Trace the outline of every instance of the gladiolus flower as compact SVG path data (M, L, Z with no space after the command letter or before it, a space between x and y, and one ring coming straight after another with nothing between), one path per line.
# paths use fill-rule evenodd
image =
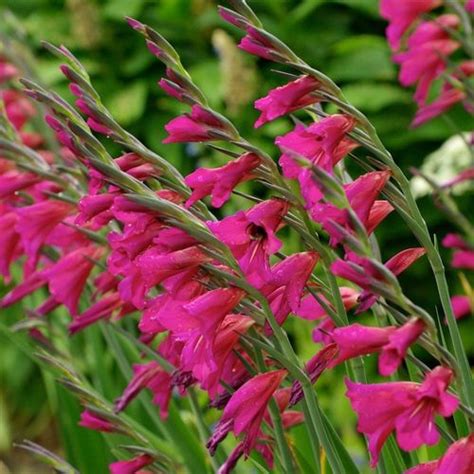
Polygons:
M434 445L438 443L440 436L434 421L435 414L439 414L446 418L450 416L458 409L459 402L456 397L446 392L453 375L450 369L440 366L428 373L422 384L411 382L393 382L377 384L366 384L354 383L346 378L347 393L353 408L357 413L359 418L358 427L359 432L363 433L369 438L369 449L372 458L371 463L372 468L377 464L380 451L385 441L391 432L395 431L398 445L405 451L415 450L423 444Z
M0 176L0 199L4 199L13 195L17 192L25 189L39 182L40 178L36 175L32 173L20 173L14 170L12 170L7 172Z
M159 284L164 280L185 271L187 272L198 267L200 265L210 261L210 258L201 250L198 247L193 246L168 253L161 252L159 248L152 247L148 249L135 259L134 264L139 274L140 286L143 286L143 290L145 294L153 287Z
M369 235L377 226L394 208L386 201L376 201L376 198L390 178L391 172L387 171L372 172L364 174L351 183L345 186L345 192L350 205L353 210L366 230ZM321 202L314 205L310 210L311 215L314 220L321 223L330 236L330 245L335 246L345 238L340 231L333 223L346 229L350 232L354 232L353 226L347 209L341 209L330 203L323 203Z
M451 39L445 29L450 28L455 29L459 24L459 18L455 15L444 15L432 22L423 22L411 36L408 43L409 48L407 52L400 53L394 56L394 61L401 64L401 68L399 77L402 85L407 86L418 83L416 92L414 97L418 105L424 105L431 83L446 69L446 58L451 54L460 46L459 43Z
M81 414L79 425L80 426L90 429L103 432L113 432L118 431L114 424L104 418L89 410L84 410Z
M453 308L454 316L455 314L456 319L460 319L472 313L473 311L471 300L468 296L460 295L456 295L451 298L451 304Z
M73 316L77 313L77 306L88 277L96 263L93 261L99 259L103 252L102 248L92 246L83 247L73 251L63 257L57 262L42 272L44 276L48 281L50 294L59 302L65 305Z
M255 129L266 123L284 115L321 101L313 94L320 86L319 81L312 77L306 75L270 91L267 96L257 100L254 107L262 113L255 123Z
M421 335L425 329L425 325L422 320L416 318L409 321L389 335L389 342L382 347L382 351L379 360L379 371L382 376L390 376L396 371L406 355L408 349Z
M324 371L325 369L330 367L333 360L338 355L339 349L337 344L332 343L322 349L313 357L310 360L306 365L306 370L309 375L310 379L313 384L317 381ZM290 407L298 403L303 397L303 389L299 381L295 381L292 386L289 402Z
M215 429L213 434L207 444L210 454L214 454L218 445L227 435L232 430L236 436L244 434L243 445L243 452L247 457L255 444L260 430L260 426L268 403L278 387L287 374L284 369L260 374L247 381L244 385L234 392L226 406L220 420Z
M205 368L204 364L200 367L201 371L193 370L193 373L200 383L202 389L207 391L212 400L217 394L224 370L226 365L233 362L229 358L234 357L231 353L234 349L241 335L245 333L254 323L252 319L240 314L229 314L223 320L217 331L212 350L213 356L213 362Z
M434 101L429 104L422 105L418 110L411 124L411 127L415 128L432 119L433 118L438 116L450 109L455 104L463 100L466 96L464 92L460 90L445 86L439 97Z
M247 35L240 41L238 47L250 54L255 55L268 60L274 60L282 57L275 45L266 34L254 27L249 25L246 28Z
M200 142L219 139L223 137L233 137L234 131L230 129L228 124L224 122L216 115L198 105L194 105L191 110L191 114L187 114L177 117L164 126L169 135L162 143L196 142Z
M469 436L461 439L452 444L451 445L446 452L439 460L433 461L427 463L421 464L406 471L405 474L472 474L474 471L474 434L470 434Z
M181 355L181 368L195 373L196 378L203 379L202 374L210 371L214 371L218 369L215 359L214 349L217 330L226 316L231 313L245 294L242 290L235 288L219 288L207 292L188 302L170 302L169 306L160 308L155 316L162 326L171 331L174 338L184 344Z
M144 467L149 465L153 463L153 459L149 454L144 454L127 461L121 461L115 462L109 465L110 473L113 474L138 474L140 470Z
M381 16L389 21L390 23L386 31L390 46L394 50L398 50L400 45L400 39L408 28L424 13L428 12L441 4L441 0L381 0L380 7Z
M330 332L331 339L336 343L339 352L337 356L330 362L329 366L333 367L343 362L352 358L373 353L378 352L389 343L390 337L396 330L395 326L375 327L364 326L356 323L351 325L337 328Z
M311 170L300 166L293 158L292 153L300 155L328 172L332 172L333 167L348 153L358 145L344 136L354 128L355 120L351 117L336 114L327 117L307 127L298 124L293 131L277 138L275 142L282 152L279 162L282 168L284 177L292 179L298 179L303 196L309 209L322 198L322 193L314 183Z
M15 228L18 220L18 215L14 212L5 212L0 218L0 274L5 278L5 283L9 283L10 279L10 266L13 261L21 255L21 248L20 237Z
M474 249L465 241L457 234L447 234L441 243L446 247L456 249L454 253L452 258L451 265L455 268L474 270Z
M0 308L8 307L14 304L43 286L47 283L47 280L42 272L36 271L27 277L18 285L14 288L8 293L0 300Z
M79 213L75 221L77 225L83 225L89 222L92 230L97 230L106 225L109 221L113 219L111 208L115 198L114 194L107 193L102 194L97 194L85 196L79 201Z
M211 195L211 204L217 208L221 207L229 198L234 188L240 183L248 180L252 178L252 172L260 163L261 159L256 155L252 153L245 153L245 154L221 167L211 169L205 168L201 168L188 175L185 179L185 183L194 191L186 203L186 207L190 207L196 202L206 196Z
M124 303L116 292L102 298L81 314L74 318L73 322L69 326L69 333L74 334L84 329L95 322L102 319L110 317L114 311L120 308ZM128 308L130 312L133 308Z
M139 393L142 390L150 384L155 376L156 376L163 370L156 361L152 361L146 364L133 364L133 376L120 398L115 401L115 412L117 413L124 410L126 407Z
M275 233L280 227L283 219L288 209L288 202L277 199L271 199L258 204L247 211L240 211L217 222L209 221L207 224L216 237L228 246L239 262L240 266L250 282L259 286L269 275L270 270L268 257L278 251L282 243L276 238Z
M36 265L39 250L55 227L65 219L74 209L71 204L60 201L48 200L33 205L17 209L18 219L16 229L20 236L25 252L28 257L28 262L26 268L28 272L32 271Z
M28 121L31 118L36 114L36 111L32 104L22 95L18 92L10 89L8 90L0 90L0 99L3 99L6 114L8 119L15 128L16 130L20 130Z
M0 60L0 83L6 82L6 81L10 80L19 74L19 72L16 67L9 63L4 61Z
M315 320L324 318L328 316L325 309L323 307L313 295L309 293L309 294L302 298L298 307L295 312L296 315L307 320ZM360 292L350 287L339 287L339 292L346 312L356 306ZM331 304L322 294L318 294L318 297L331 308Z
M331 270L335 275L346 279L355 283L365 290L359 297L361 304L358 309L358 312L363 312L370 308L375 302L377 298L373 293L374 289L378 283L386 284L386 276L374 264L371 260L365 257L360 257L350 251L346 256L347 260L337 259L331 266ZM411 248L400 252L387 261L384 265L386 270L397 276L405 270L426 252L424 248Z
M282 325L291 311L296 312L300 306L301 296L309 278L319 258L318 254L314 252L304 252L295 254L272 266L270 278L259 288L261 293L266 296L276 320L278 324ZM271 331L267 324L267 333Z

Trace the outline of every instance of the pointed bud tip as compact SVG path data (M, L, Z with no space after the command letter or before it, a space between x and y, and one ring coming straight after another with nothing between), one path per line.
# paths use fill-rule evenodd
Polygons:
M139 21L131 17L127 16L125 16L125 19L126 21L129 25L131 27L135 30L140 31L145 31L145 25Z

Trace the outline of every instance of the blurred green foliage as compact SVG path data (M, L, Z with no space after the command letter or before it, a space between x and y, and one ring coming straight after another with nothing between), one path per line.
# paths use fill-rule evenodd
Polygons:
M275 136L289 130L292 125L290 119L281 119L254 132L253 124L258 114L252 107L253 101L286 80L284 76L271 70L276 66L241 54L235 46L240 34L220 20L214 0L1 0L0 6L9 9L14 15L34 58L35 74L45 85L70 98L66 83L58 70L59 62L39 46L41 40L65 45L74 52L87 68L99 93L116 118L134 134L175 164L184 175L198 166L222 164L222 157L211 156L204 146L163 145L163 125L186 108L165 95L155 84L165 71L147 50L141 38L124 22L124 16L133 16L158 30L176 47L191 75L208 96L211 104L231 117L244 135L278 158L273 142ZM250 3L270 31L287 43L305 60L337 81L353 104L362 110L376 126L382 139L404 170L420 166L425 156L436 149L456 131L441 117L415 130L408 128L415 111L411 91L399 87L396 69L384 37L385 22L379 18L376 0L257 0ZM45 432L50 432L49 446L62 446L70 461L86 473L104 472L108 449L101 436L76 427L80 409L71 397L38 368L16 342L0 332L1 383L0 388L0 455L7 452L10 442L26 436L42 439ZM100 374L89 373L110 400L118 395L125 384L112 355L107 353L100 330L91 328L86 336L78 335L71 350L82 353L85 370L100 362ZM340 372L334 371L328 378L332 393L321 402L339 424L347 443L363 456L363 444L354 432L354 419L344 398ZM400 278L409 296L433 313L438 305L427 263L421 261ZM404 225L394 214L388 218L378 233L382 253L386 259L399 250L416 244ZM423 213L432 230L441 238L450 228L428 196L421 203ZM303 357L311 357L313 350L307 323L299 322L291 328L295 343ZM449 113L450 119L462 129L472 129L472 119L459 107ZM22 307L2 312L2 320L11 324L22 317ZM238 198L224 208L225 214L248 204ZM141 406L130 409L143 420L149 419ZM460 199L461 210L468 211L470 195ZM467 345L474 356L472 334L465 332ZM296 437L304 446L305 430L295 429ZM77 446L87 447L89 457L86 463ZM289 233L286 243L288 251L295 240ZM450 283L459 290L460 286L453 273ZM90 346L86 339L96 340ZM461 321L465 328L469 321Z

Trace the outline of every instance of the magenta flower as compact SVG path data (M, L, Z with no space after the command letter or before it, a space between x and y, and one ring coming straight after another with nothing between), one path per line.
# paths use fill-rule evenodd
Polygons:
M158 177L160 173L154 166L149 163L144 162L140 156L134 153L126 153L114 159L114 163L123 171L137 179L142 181L151 177ZM91 167L89 170L89 194L97 194L107 183L106 177L97 170ZM109 193L116 191L120 188L110 185L108 189Z
M231 313L245 294L242 290L235 288L219 288L207 292L188 302L171 303L168 307L160 307L156 316L161 325L172 332L174 338L184 344L181 355L181 369L193 372L198 379L205 379L202 375L210 370L213 371L218 369L216 362L214 350L217 331L227 314Z
M468 11L470 13L474 13L474 0L467 0L467 2L465 6L466 11Z
M474 250L469 243L456 234L447 234L443 240L442 243L445 247L450 248L454 248L455 250L452 258L451 265L455 268L474 270Z
M186 207L190 207L197 201L206 196L211 195L211 204L217 208L221 207L229 198L234 188L240 183L248 180L253 177L252 172L260 163L261 159L256 155L252 153L245 153L245 154L221 167L215 168L200 168L190 174L185 179L185 183L194 191L186 203Z
M88 246L79 248L64 256L54 264L42 272L45 278L48 280L49 290L55 300L65 305L73 316L77 313L77 306L88 277L95 265L94 261L100 258L104 249L90 245Z
M421 335L425 329L425 325L422 320L414 318L395 330L394 332L389 335L389 342L382 347L382 351L379 357L379 371L382 376L391 376L398 368L404 359L408 349Z
M474 250L459 250L454 252L451 264L453 268L462 268L472 270L474 270Z
M370 466L375 467L378 461L379 454L385 441L392 431L396 432L397 443L403 450L410 451L416 449L424 444L433 445L438 443L440 436L434 421L435 415L439 414L445 417L451 416L457 409L459 402L456 397L446 392L453 375L450 369L439 366L427 374L422 384L411 382L394 382L375 384L359 384L346 379L347 393L353 408L357 413L359 418L358 427L359 432L363 433L369 438L369 449L372 458Z
M447 111L455 104L463 100L466 96L463 91L448 86L447 82L439 97L434 101L429 104L425 104L420 106L411 124L411 127L415 128Z
M301 299L298 307L295 311L295 314L300 317L311 321L328 317L326 311L323 307L313 295L309 293ZM346 310L347 311L355 307L357 303L360 292L350 287L339 287L339 292ZM318 297L331 308L332 306L330 302L320 293L318 293Z
M0 60L0 83L2 83L12 79L17 76L19 72L16 67L6 61Z
M260 426L269 401L280 384L287 374L286 370L277 370L257 375L248 381L233 393L225 408L221 418L208 442L207 446L212 456L214 454L218 445L227 435L232 430L237 437L244 433L243 446L243 453L248 456L255 444L260 431Z
M373 353L378 352L389 343L390 337L396 330L395 326L375 327L364 326L357 323L347 326L335 328L330 334L331 339L336 343L338 350L338 355L330 362L329 367L334 367L343 362L352 358Z
M408 43L409 49L405 52L394 55L394 61L401 64L401 68L399 78L402 85L407 86L417 83L417 88L414 98L419 106L424 104L430 87L432 82L442 74L446 68L446 58L455 51L461 44L451 39L445 28L456 28L459 24L459 18L455 15L444 15L432 22L422 22L411 36Z
M114 292L101 298L100 300L93 304L86 310L82 313L74 318L73 322L68 327L70 335L72 335L84 329L99 320L109 318L117 309L121 308L124 304L118 293ZM134 308L127 307L122 312L123 315L126 311L131 312Z
M326 369L330 367L333 360L338 355L339 349L337 344L331 343L324 347L314 356L310 359L306 365L306 370L312 383L314 384ZM291 389L289 403L290 407L298 403L303 397L303 389L299 381L294 381Z
M0 273L4 278L5 283L10 283L10 264L21 255L22 251L20 237L16 230L16 226L18 219L16 212L6 212L6 209L2 209L3 213L0 218Z
M229 123L223 122L222 118L198 105L194 105L191 110L191 114L187 114L177 117L164 126L169 135L162 143L199 142L214 140L225 138L232 138L235 132L231 129Z
M394 208L386 201L375 201L379 193L380 193L392 174L388 171L377 171L364 174L351 183L345 186L345 192L350 205L362 224L366 229L369 235L377 226ZM344 236L340 229L332 224L334 223L352 233L354 232L353 225L349 215L346 209L341 209L330 203L325 203L321 202L314 205L310 210L311 215L314 220L321 223L330 236L330 245L335 246L343 240Z
M171 69L167 67L166 72L167 78L162 78L158 83L165 93L174 98L180 101L184 101L187 93L186 87L186 83L183 83L180 77Z
M400 327L391 326L381 327L374 327L364 326L356 323L351 325L332 329L328 334L328 339L331 345L335 343L338 350L338 355L330 362L329 367L333 367L347 360L360 356L381 352L379 359L379 371L381 375L388 376L395 372L404 359L408 349L418 338L422 333L425 327L424 322L415 318Z
M360 296L359 300L361 304L358 309L359 313L367 310L376 302L377 298L375 294L378 283L386 284L386 278L376 266L368 258L359 256L351 252L346 254L346 260L337 259L331 266L331 270L334 275L344 278L356 284L365 290ZM425 248L411 248L400 252L388 260L384 265L386 269L395 275L399 275L425 253Z
M443 456L439 460L433 461L427 463L421 464L406 471L405 474L472 474L474 471L474 434L471 434L467 437L460 439L451 445Z
M455 104L465 100L467 94L463 90L456 88L447 80L444 84L439 97L429 104L424 104L420 106L411 125L412 127L416 127L437 116L443 113L449 109ZM469 78L474 75L474 61L463 61L452 75L452 79L459 80L460 76ZM466 101L463 106L469 111L469 106Z
M213 360L207 367L203 364L199 373L194 369L193 374L200 383L202 389L207 391L211 399L214 399L217 394L220 387L220 381L224 379L223 374L228 366L234 364L236 360L233 360L236 356L232 354L241 335L245 333L254 323L252 319L240 314L229 314L224 319L218 329L212 346Z
M301 168L291 159L291 154L285 154L286 151L293 152L306 158L321 167L327 171L331 171L334 165L344 157L350 150L356 146L353 142L345 138L345 134L351 131L355 123L353 118L348 116L335 114L327 117L306 127L298 126L291 132L277 138L275 142L282 152L284 153L280 159L280 164L283 169L284 175L289 178L296 178Z
M276 48L274 43L260 30L250 25L246 27L247 34L241 41L238 46L238 47L250 54L269 60L273 60L281 58L281 56Z
M23 281L4 296L0 301L0 308L8 307L14 304L43 286L48 282L44 275L42 271L36 271L27 277L23 279Z
M150 289L159 284L164 280L177 274L195 269L200 265L211 260L202 250L195 246L192 246L187 248L174 251L167 253L163 253L160 248L152 247L148 249L135 259L134 265L138 273L136 277L139 282L140 288L136 290L146 295Z
M114 194L106 193L102 194L85 195L79 202L79 213L76 218L75 222L79 225L84 225L90 222L90 228L93 230L97 230L108 224L109 221L113 219L111 208L115 198Z
M233 254L239 262L241 268L250 282L256 285L261 285L270 274L270 269L268 257L280 250L281 244L274 233L281 227L283 218L288 210L288 202L278 199L271 199L260 203L246 211L240 211L217 222L207 222L210 229L216 236L220 240L230 248Z
M23 247L28 258L25 268L27 273L31 272L36 266L39 255L39 251L56 226L64 220L74 209L71 204L60 201L51 200L47 200L29 206L17 209L18 220L16 226L16 230L20 236Z
M0 98L3 99L6 114L8 119L14 127L18 130L22 129L25 124L36 114L36 110L32 104L20 93L11 89L0 90Z
M153 463L153 458L147 454L143 454L127 461L118 461L113 463L109 465L110 473L113 474L138 474L141 469Z
M32 173L20 173L14 170L9 171L0 176L0 199L4 199L9 197L13 197L16 192L23 190L39 182L40 181L40 177Z
M275 142L282 152L279 162L282 168L284 177L292 179L298 179L303 196L309 209L322 198L322 193L313 181L312 172L308 169L300 166L293 158L293 154L300 155L328 172L332 172L333 167L353 149L358 145L350 139L346 138L346 134L351 131L355 123L353 118L343 115L331 115L307 127L298 124L293 131L276 138Z
M123 411L128 405L144 388L149 387L155 377L162 373L164 371L156 361L152 361L145 364L133 364L133 376L120 398L115 401L115 412L117 413Z
M456 176L453 178L443 183L441 187L445 189L452 187L460 183L462 183L466 181L473 181L474 179L474 167L471 167L466 169L462 171Z
M317 79L306 75L270 91L267 96L259 99L255 102L255 108L262 112L255 124L256 128L279 117L321 101L313 94L321 85Z
M271 267L269 279L259 288L261 293L266 297L275 316L276 321L281 325L284 323L290 312L296 312L300 306L301 298L303 291L312 272L319 258L318 254L314 252L303 252L294 254ZM267 333L271 332L267 323L266 328Z
M203 279L199 282L191 278L195 275L184 273L168 279L165 284L166 288L166 292L148 301L139 323L139 329L144 333L153 335L167 330L160 322L159 317L162 311L173 311L175 307L179 309L184 304L205 293L206 289Z
M80 426L90 429L103 432L116 432L117 430L116 426L111 422L91 411L86 409L81 414L79 425Z
M389 21L389 25L386 31L388 40L392 50L398 50L400 46L400 40L404 33L422 14L428 12L441 4L441 0L411 0L407 1L401 0L381 0L380 7L381 16Z
M472 303L470 297L463 295L455 295L451 298L451 302L456 319L460 319L470 314L473 312Z

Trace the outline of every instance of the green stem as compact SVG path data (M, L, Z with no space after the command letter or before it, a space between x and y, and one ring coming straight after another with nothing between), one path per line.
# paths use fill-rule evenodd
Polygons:
M206 444L210 434L208 427L205 422L202 416L202 413L200 409L196 394L194 389L190 387L187 391L189 396L190 405L196 420L196 423L199 434L204 445ZM217 472L221 463L221 459L220 453L216 452L216 456L208 456L215 472Z

